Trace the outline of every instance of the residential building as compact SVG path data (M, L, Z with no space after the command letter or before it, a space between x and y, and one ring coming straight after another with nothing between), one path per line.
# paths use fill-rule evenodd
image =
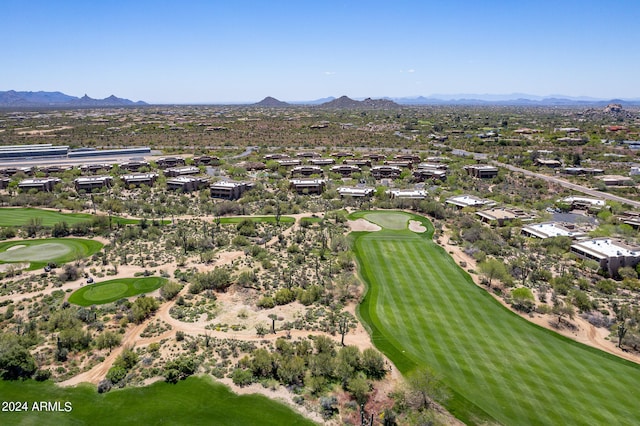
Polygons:
M314 175L323 175L323 170L319 166L309 165L302 165L291 168L291 176L299 176L308 177Z
M200 168L193 166L185 166L181 167L177 167L169 168L164 171L165 176L169 177L186 176L191 175L195 175L200 173Z
M355 165L341 164L343 165L339 165L333 166L330 169L331 172L339 174L343 176L344 177L348 177L355 173L361 172L361 168Z
M375 179L392 178L393 179L398 178L401 174L403 170L398 167L386 165L381 166L372 166L370 171L372 175Z
M640 262L640 247L628 245L618 240L607 238L597 238L588 240L577 242L572 245L570 251L581 258L594 260L598 262L602 270L607 272L611 276L617 275L618 269L625 266L634 267Z
M554 237L565 236L574 239L585 236L587 233L578 230L574 224L568 224L556 222L543 222L541 223L531 224L522 227L521 234L525 236L543 239Z
M281 159L275 160L281 167L291 167L298 166L302 164L302 161L298 159L292 159L285 158Z
M390 195L391 198L398 199L426 199L428 195L427 191L423 190L389 190L385 192Z
M100 172L106 171L110 171L112 168L112 164L104 163L97 163L95 164L88 164L80 166L81 173L85 174L89 173L94 174Z
M118 164L119 168L123 170L126 170L132 172L136 172L141 171L139 170L143 168L147 168L151 165L148 162L144 161L128 161L130 162L126 162Z
M182 166L186 165L185 159L180 157L164 157L157 160L156 161L157 167L163 169L174 167Z
M464 167L468 174L469 175L475 178L486 179L490 179L495 178L498 174L498 168L493 166L485 165L470 165Z
M403 168L412 168L413 164L414 163L410 160L388 160L383 163L384 164L388 166L391 166Z
M290 188L294 190L299 194L320 194L323 192L327 182L323 179L291 179L290 182Z
M546 167L555 168L560 167L562 166L562 162L558 160L552 159L546 159L536 158L535 163L536 165Z
M19 189L27 191L31 189L34 189L38 191L49 192L53 190L55 185L61 182L61 179L48 177L49 178L37 178L25 179L21 181L18 185Z
M606 175L600 176L595 178L601 181L607 186L632 186L634 183L633 179L627 176L615 175Z
M313 158L320 157L320 154L316 152L300 152L296 153L296 156L302 158Z
M158 173L135 173L133 174L122 175L121 179L127 187L131 186L138 187L142 185L152 186L158 178Z
M361 167L364 166L370 167L371 165L371 161L370 159L362 158L352 158L348 159L344 159L343 164L348 165L352 165Z
M197 156L193 157L193 161L194 165L198 166L201 165L216 165L220 164L220 160L218 157L206 155L202 155L204 156Z
M338 193L341 197L351 197L355 198L370 197L375 193L375 189L370 187L340 187L336 189Z
M113 182L113 178L110 176L94 176L90 177L82 177L74 179L74 183L76 190L84 190L89 192L94 189L101 188L107 188L112 186Z
M271 154L267 154L264 156L264 160L267 161L274 160L285 159L290 158L289 155L282 153L275 153Z
M558 200L558 202L568 204L571 206L571 209L586 210L590 210L594 209L598 210L604 208L606 204L605 200L586 197L570 196Z
M523 210L515 208L496 208L498 207L476 212L483 222L493 224L497 224L498 226L502 226L506 223L516 220L527 221L533 220L533 216Z
M221 198L229 200L235 200L241 197L243 193L252 188L253 188L254 184L250 182L219 181L211 184L210 187L211 198Z
M414 170L412 174L415 181L423 182L426 180L438 180L445 181L447 176L447 171L441 169L419 168L421 169Z
M335 159L331 158L313 158L308 160L309 163L313 165L322 166L327 165L331 165L335 164Z
M446 204L452 205L460 209L468 207L475 207L495 205L495 203L491 200L478 197L471 195L461 195L457 196L453 196L445 200Z
M190 192L202 189L206 187L209 183L208 178L203 178L187 176L179 176L173 178L167 179L166 183L167 185L167 189L174 190L180 190L184 192Z

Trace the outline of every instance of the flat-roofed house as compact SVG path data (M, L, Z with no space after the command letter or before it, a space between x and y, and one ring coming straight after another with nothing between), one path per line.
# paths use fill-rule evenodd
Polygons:
M367 158L373 161L380 161L386 159L386 156L382 154L378 153L371 153L363 156L365 158Z
M106 171L110 171L112 168L112 164L104 163L97 163L93 164L88 164L80 166L80 169L81 173L85 174L89 173L94 174L98 172Z
M347 165L351 165L360 166L360 167L365 166L370 167L371 165L371 161L370 159L360 158L349 158L344 160L343 159L343 164Z
M290 188L294 190L299 194L320 194L323 192L327 182L323 179L291 179L290 182Z
M266 164L262 162L250 161L245 161L237 164L237 168L238 167L242 168L248 171L252 171L265 170L266 168Z
M563 174L576 175L596 175L605 174L603 169L594 168L574 167L566 167L562 169Z
M572 209L591 210L598 210L604 208L606 204L605 200L587 197L570 196L558 200L559 202L569 204Z
M367 197L371 197L374 193L376 189L369 187L340 187L336 189L338 193L342 198L347 197L360 198Z
M177 167L169 168L164 171L165 176L169 177L186 176L191 175L195 175L200 173L200 168L193 166L185 166L181 167Z
M40 166L39 165L38 170L46 174L47 176L53 173L62 173L73 169L73 166L69 165L49 165L47 166Z
M615 175L606 175L600 176L595 178L601 181L607 186L630 186L634 184L633 179L627 176Z
M193 162L196 166L203 165L217 165L220 163L220 159L218 157L206 155L201 155L203 156L197 156L193 157Z
M21 181L18 185L19 189L27 191L31 189L34 189L38 191L51 192L56 184L61 182L61 179L48 177L49 178L37 178L25 179Z
M166 180L167 189L174 190L180 190L184 192L190 192L194 191L199 190L206 187L209 183L208 178L203 178L187 176L180 176L172 178Z
M289 167L300 166L303 162L299 159L294 159L285 158L281 159L275 160L281 167Z
M136 172L145 167L149 167L149 163L145 161L128 161L130 162L126 162L118 164L119 168L123 170L131 171L132 172Z
M456 196L450 197L445 200L446 204L452 205L460 209L468 207L479 207L484 206L495 205L495 203L491 200L478 197L471 195L460 195Z
M157 160L156 159L156 163L159 168L163 169L172 167L183 166L186 164L185 159L180 157L164 157Z
M618 269L625 266L634 267L640 262L640 247L628 245L618 240L609 238L595 238L595 239L580 241L575 243L571 246L570 251L580 257L586 259L591 259L598 262L602 270L608 272L611 277L617 275Z
M336 173L342 175L340 176L346 177L350 176L354 173L358 173L361 172L361 168L355 165L343 164L341 165L337 165L330 168L331 173Z
M211 198L220 198L230 200L235 200L241 197L244 192L254 187L254 183L248 182L219 181L211 184L210 187Z
M313 158L308 160L309 163L313 165L322 166L327 165L331 165L335 164L335 159L331 158Z
M320 154L316 152L310 151L312 152L304 151L302 152L300 152L296 153L296 156L300 158L311 158L320 157Z
M76 190L80 190L91 191L97 188L107 188L112 186L113 182L113 178L110 176L92 176L90 177L82 177L74 179L74 185Z
M535 163L536 165L546 167L554 168L561 167L562 165L561 161L552 159L546 159L536 158Z
M291 176L299 176L308 177L314 175L323 175L323 170L319 166L309 165L302 165L291 168Z
M495 178L498 174L498 168L493 166L485 165L470 165L463 168L467 171L467 174L473 177L483 179L490 179Z
M565 224L557 222L541 222L543 223L530 224L522 227L521 234L530 237L544 239L554 237L565 236L573 239L585 236L586 234L576 229L575 225L571 224Z
M127 187L132 186L138 187L142 185L152 186L158 178L158 173L136 173L132 174L121 175L121 179Z
M398 167L386 165L381 166L372 166L370 170L372 176L376 179L392 178L393 179L398 178L401 174L403 170Z
M410 160L388 160L384 162L385 165L398 167L405 168L412 168L413 164L414 163Z
M272 154L267 154L263 157L265 161L275 160L282 159L290 158L289 155L282 153L274 153Z
M355 156L353 153L344 151L338 151L330 154L330 156L337 158L349 157L353 157Z
M491 208L493 209L484 210L476 212L483 222L493 224L497 224L498 226L502 226L506 223L514 220L529 221L533 220L533 216L523 210L514 208Z
M409 161L413 163L419 163L421 160L420 156L413 154L399 154L394 156L394 159L397 160Z
M412 174L415 181L419 181L422 182L426 180L439 180L444 181L447 176L447 171L441 169L419 168L421 169L414 170Z
M5 176L12 176L20 172L21 172L28 176L32 176L34 173L34 167L29 166L27 167L11 167L0 169L0 174L4 175Z
M426 199L428 195L427 191L423 190L405 190L397 189L395 190L390 190L386 191L390 196L391 198L398 199Z

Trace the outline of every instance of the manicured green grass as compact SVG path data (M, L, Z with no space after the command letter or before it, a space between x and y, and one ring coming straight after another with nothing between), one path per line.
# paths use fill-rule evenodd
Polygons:
M253 222L262 223L276 223L275 216L263 216L255 217L240 216L238 217L220 217L220 223L225 224L237 224L247 219ZM281 216L280 221L282 223L294 223L295 219L292 217L285 216Z
M387 212L357 212L352 215L355 218L363 218L382 227L383 228L391 230L404 230L408 228L408 221L414 218L411 214L400 212L395 212L394 214L390 214Z
M32 381L18 382L0 381L0 400L5 401L27 401L29 412L0 412L0 424L7 425L145 425L218 425L222 426L249 425L282 425L305 426L314 424L284 405L259 395L247 395L239 396L231 392L228 388L205 377L192 377L173 385L161 382L142 388L128 388L121 390L114 390L106 394L98 394L94 386L82 386L74 388L60 388L51 383L40 383ZM72 412L35 412L30 410L36 401L60 401L63 408L66 402L71 402Z
M51 227L57 223L65 222L69 225L85 222L89 222L93 219L94 215L81 213L61 213L56 211L32 208L0 208L0 227L17 226L25 226L31 219L38 218L41 220L41 225L45 227ZM129 219L112 216L113 223L128 224L136 224L140 221L136 219Z
M141 277L139 278L121 278L88 285L77 290L69 296L69 302L82 306L86 306L109 303L124 298L153 291L163 286L168 280L161 277Z
M81 258L90 256L98 252L104 245L97 241L87 239L69 238L51 238L49 239L21 240L9 241L0 243L0 263L13 263L30 262L30 269L36 269L44 266L51 261L59 264L66 263Z
M614 424L637 424L640 420L639 388L640 366L578 343L530 323L511 312L473 283L469 275L459 267L443 249L431 241L433 227L427 219L417 217L429 230L421 235L407 230L384 230L377 232L355 234L354 247L363 279L368 283L368 292L359 309L360 317L368 324L375 345L390 357L402 372L406 373L418 366L430 366L442 375L453 397L445 404L453 413L467 423L476 424L493 420L507 425ZM406 214L389 212L389 216L402 215L382 220L375 218L380 223L404 220ZM358 216L370 219L367 213Z

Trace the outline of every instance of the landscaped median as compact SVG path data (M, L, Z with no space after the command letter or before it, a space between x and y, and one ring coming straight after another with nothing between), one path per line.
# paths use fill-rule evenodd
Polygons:
M87 306L103 304L113 302L123 298L151 292L163 286L169 280L161 277L141 277L139 278L121 278L88 285L77 290L69 296L69 302L81 306Z
M593 348L583 345L528 322L503 306L484 290L475 285L469 275L439 246L432 241L433 226L427 219L403 212L376 212L353 213L352 219L363 218L382 226L381 231L353 233L360 274L368 286L367 294L359 308L360 317L369 327L374 344L390 357L403 374L422 366L429 366L442 375L453 396L445 405L455 415L469 424L497 421L502 424L637 424L640 414L639 396L640 366ZM408 229L409 220L419 221L427 229L423 234Z

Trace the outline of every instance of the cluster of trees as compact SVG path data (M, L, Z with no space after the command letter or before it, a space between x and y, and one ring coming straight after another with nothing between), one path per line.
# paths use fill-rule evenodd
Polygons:
M384 358L376 350L369 348L362 351L356 346L344 346L337 349L334 341L325 336L315 336L312 341L306 339L293 342L282 338L276 340L274 353L264 348L256 349L251 355L239 360L237 368L230 374L235 384L246 385L256 381L275 380L286 386L305 387L314 395L319 395L326 391L332 383L338 383L354 395L356 399L366 401L371 387L369 381L383 378L387 371Z

